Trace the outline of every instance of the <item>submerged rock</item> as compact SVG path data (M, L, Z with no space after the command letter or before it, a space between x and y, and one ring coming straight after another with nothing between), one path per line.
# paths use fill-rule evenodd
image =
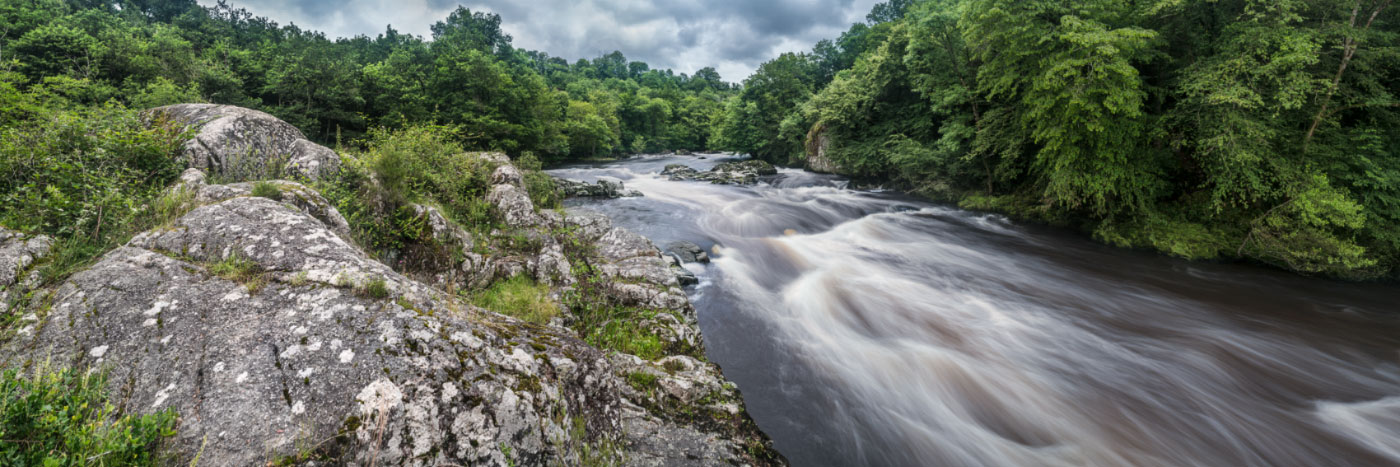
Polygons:
M148 110L146 114L154 118L165 118L175 123L196 129L195 137L185 143L181 151L192 167L206 170L224 180L238 181L288 176L316 180L337 173L341 165L340 157L332 150L309 141L297 128L266 113L236 106L209 104L177 104Z

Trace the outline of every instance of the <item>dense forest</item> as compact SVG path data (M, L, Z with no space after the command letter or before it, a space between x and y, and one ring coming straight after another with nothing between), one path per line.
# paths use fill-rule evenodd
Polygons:
M1354 278L1393 276L1400 263L1400 75L1400 12L1387 0L1163 0L1127 1L896 0L877 6L865 24L857 24L835 41L821 41L811 53L785 54L762 65L727 106L717 136L718 145L781 163L821 162L854 176L892 182L928 196L1086 230L1110 244L1154 249L1189 258L1249 258L1298 271Z
M0 79L7 88L25 90L41 86L77 105L95 105L115 100L135 109L182 102L209 102L238 105L266 111L301 128L313 141L350 144L371 128L399 128L416 122L460 126L463 145L518 154L530 151L547 160L707 147L711 122L722 109L722 101L735 91L713 68L698 69L693 76L650 68L645 62L629 61L620 51L572 63L545 53L514 48L499 16L460 8L431 27L432 38L400 33L391 27L375 37L329 39L322 33L283 25L222 2L206 9L192 0L19 0L0 4Z
M396 32L336 39L263 18L224 3L203 8L191 0L22 0L0 4L0 122L12 133L48 109L82 109L72 121L91 121L91 114L183 102L227 103L264 110L300 127L312 139L337 147L364 145L373 131L429 124L450 130L459 145L554 161L673 150L733 150L781 164L818 166L977 209L1086 230L1101 241L1196 259L1247 258L1297 271L1350 278L1394 277L1400 262L1400 85L1400 15L1388 0L1178 0L1116 1L894 0L876 5L865 21L803 53L786 53L763 64L739 86L724 82L712 67L688 75L653 69L618 52L576 62L514 47L496 15L460 9L432 26L430 38ZM29 175L2 166L9 180L0 189L11 204L43 198ZM11 133L7 145L25 140Z

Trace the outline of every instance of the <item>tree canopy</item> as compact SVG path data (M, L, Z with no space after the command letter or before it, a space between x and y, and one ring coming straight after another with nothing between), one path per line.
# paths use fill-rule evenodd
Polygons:
M192 0L24 0L0 6L0 69L16 72L8 78L21 90L55 79L71 79L84 89L79 104L94 105L114 99L134 108L195 101L233 104L264 110L303 129L312 139L331 144L353 144L372 128L401 128L414 124L460 125L462 143L468 148L501 150L516 155L528 152L553 160L681 149L708 149L711 123L719 116L723 100L737 91L712 68L697 70L693 76L655 69L616 52L574 63L540 52L516 49L499 15L459 8L431 26L431 38L402 33L389 26L381 35L335 39L291 25L282 25L222 2L204 8Z
M889 181L931 196L1047 222L1080 227L1115 245L1148 247L1191 258L1250 258L1304 272L1356 277L1395 275L1400 262L1400 132L1394 131L1400 117L1400 15L1388 0L1154 0L1145 2L1012 0L919 0L884 2L837 39L818 42L811 54L785 54L765 64L725 106L717 143L778 162L798 164L821 153L852 176Z

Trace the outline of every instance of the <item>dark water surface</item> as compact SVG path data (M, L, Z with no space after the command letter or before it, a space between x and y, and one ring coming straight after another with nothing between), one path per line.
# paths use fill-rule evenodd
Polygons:
M606 213L661 245L684 239L715 250L713 264L691 267L703 281L691 291L710 356L741 389L752 416L794 465L1144 465L1400 465L1400 287L1310 279L1252 266L1203 264L1109 248L1063 232L1013 223L1003 218L925 203L894 194L848 190L840 178L787 169L754 188L667 181L656 174L669 162L709 170L722 155L653 157L551 170L555 176L589 180L609 175L646 194L642 198L570 202Z

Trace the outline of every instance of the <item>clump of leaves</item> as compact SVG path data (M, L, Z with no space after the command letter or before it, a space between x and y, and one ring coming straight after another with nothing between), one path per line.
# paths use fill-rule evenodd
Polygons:
M78 109L50 86L75 94L92 85L88 81L67 79L51 80L19 90L20 79L14 73L0 72L0 207L0 225L31 234L45 234L57 239L54 260L41 272L47 281L57 281L92 261L98 255L126 242L133 234L168 219L170 214L152 213L152 203L183 169L184 161L175 155L190 133L158 116L145 122L138 113L115 103Z
M673 374L685 370L686 366L682 361L674 359L668 360L663 364L663 367L667 372Z
M444 250L435 245L425 215L414 208L413 204L436 205L450 219L472 231L489 231L493 224L490 204L485 199L493 166L482 158L467 154L453 137L458 131L455 127L417 125L399 130L372 130L366 142L367 150L356 158L349 158L338 176L322 182L318 188L325 197L333 202L350 225L356 241L384 261L402 270L415 268L413 263L432 262L425 259ZM410 251L418 247L432 254Z
M108 466L155 465L159 462L158 449L163 439L173 436L176 414L169 409L153 414L138 416L123 414L110 403L106 388L106 376L101 372L85 372L68 369L57 370L42 365L32 374L24 374L14 368L0 372L0 441L0 465L99 465Z
M525 188L536 209L556 209L563 206L563 192L557 185L552 177L542 171L542 164L532 152L527 152L513 162L522 171Z

